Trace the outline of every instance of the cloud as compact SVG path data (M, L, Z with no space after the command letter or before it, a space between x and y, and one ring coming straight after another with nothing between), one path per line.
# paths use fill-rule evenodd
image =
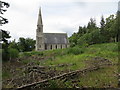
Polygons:
M10 8L8 8L8 10L4 15L4 17L8 18L9 22L9 23L5 25L4 24L2 28L10 31L10 33L12 37L12 39L17 39L20 37L30 37L35 39L36 35L37 22L38 16L39 7L41 6L42 10L42 14L44 27L44 32L67 32L69 36L74 32L77 32L79 26L82 26L87 25L88 22L91 17L96 18L96 21L98 25L102 14L103 15L106 17L110 15L111 14L115 14L117 10L117 4L118 0L114 0L114 3L113 0L22 0L24 1L18 0L3 0L9 2L10 4Z

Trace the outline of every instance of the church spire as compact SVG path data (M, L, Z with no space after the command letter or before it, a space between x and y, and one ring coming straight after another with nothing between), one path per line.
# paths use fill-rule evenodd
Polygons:
M40 6L38 18L38 22L37 25L43 25L42 20L41 9L41 8Z

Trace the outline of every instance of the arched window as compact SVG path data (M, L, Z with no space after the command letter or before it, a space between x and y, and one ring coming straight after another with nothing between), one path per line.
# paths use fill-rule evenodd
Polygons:
M50 45L50 49L52 49L52 45Z
M57 50L57 46L56 44L56 48Z
M62 50L62 46L61 44L61 48Z
M45 50L47 50L47 44L45 44Z

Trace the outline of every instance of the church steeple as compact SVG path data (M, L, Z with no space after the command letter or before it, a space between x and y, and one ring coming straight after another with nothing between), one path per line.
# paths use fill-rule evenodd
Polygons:
M41 8L39 9L38 20L37 24L36 37L36 49L37 51L41 51L44 50L44 39L43 28L42 17L41 12Z
M41 10L41 6L39 9L39 12L37 25L43 25L42 20Z

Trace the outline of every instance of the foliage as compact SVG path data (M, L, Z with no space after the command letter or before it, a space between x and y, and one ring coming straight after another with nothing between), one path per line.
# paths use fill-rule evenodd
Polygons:
M29 52L23 52L21 55L21 56L28 57L36 55L37 56L43 56L45 54L42 52L33 51Z
M90 22L89 20L87 27L87 32L90 33L94 30L98 28L96 25L96 20L92 18L90 18Z
M8 65L13 65L12 68L9 66L5 69L8 71L11 71L7 68L11 68L11 70L13 70L13 67L17 67L19 70L19 68L22 69L18 72L15 68L14 73L10 72L10 77L7 75L5 75L7 81L9 79L14 75L17 77L21 77L21 72L25 71L24 70L24 68L20 68L27 65L33 65L37 66L39 65L45 67L50 67L50 68L44 71L44 70L42 71L46 73L44 74L43 72L43 76L44 75L48 74L49 76L49 71L51 72L50 75L52 74L52 70L55 74L55 75L59 74L59 75L63 73L67 73L74 70L80 70L88 68L92 66L92 64L91 63L94 58L99 57L109 60L113 65L106 66L104 69L104 67L97 70L96 71L84 72L83 75L79 75L71 77L67 79L60 79L60 81L56 81L56 80L48 82L49 83L48 88L64 88L62 87L69 88L67 87L72 88L76 82L80 88L82 85L83 87L88 86L89 88L89 86L97 88L102 87L102 85L112 85L113 87L117 85L117 75L116 75L118 71L117 67L118 63L118 46L117 48L118 43L106 43L102 44L95 44L88 46L83 50L84 52L77 55L71 53L69 54L68 55L67 51L69 48L57 50L52 50L37 52L36 51L26 52L30 54L31 55L25 58L23 57L20 58L19 62L15 61L16 62L11 62L12 63ZM43 52L43 57L41 54L40 58L44 58L44 60L38 58L39 53L42 54ZM24 80L34 80L32 79L24 78ZM83 47L76 47L80 49ZM34 58L30 56L38 57L36 58ZM17 81L18 83L20 79L17 79ZM15 65L17 63L21 65ZM77 82L78 79L81 82ZM24 52L21 53L24 54ZM9 63L11 63L10 62L6 62ZM75 83L72 82L76 81L75 82ZM62 81L63 80L63 83ZM29 81L28 82L29 84ZM111 83L112 82L114 83ZM5 83L4 84L5 86Z
M89 45L103 43L114 42L118 42L118 36L119 36L118 32L120 29L119 30L120 25L119 27L120 19L119 21L120 15L118 11L116 17L115 15L111 15L105 19L104 18L103 16L101 17L100 26L99 28L96 24L96 20L92 18L90 20L88 23L88 25L83 27L79 26L79 28L77 33L73 33L71 37L69 37L70 45L72 47L77 46L75 45L80 45L78 46L83 45L87 46Z
M19 54L19 51L17 49L11 48L9 49L10 59L13 59L18 58Z
M71 37L69 37L70 46L73 47L76 45L77 45L77 41L78 35L77 33L73 33Z
M69 48L67 50L67 54L72 54L77 55L83 53L85 51L83 49L76 46L77 47Z
M22 37L19 38L18 46L19 50L23 52L28 51L32 51L35 47L35 40L34 40L30 38L26 38L26 39Z
M8 47L9 46L7 38L8 40L10 38L9 34L11 34L7 31L0 29L0 36L3 36L1 37L0 38L0 46L2 43L2 56L3 60L6 60L4 61L9 60L9 56ZM0 14L5 14L3 13L7 11L8 10L4 9L6 7L7 9L10 5L8 3L1 1L0 2ZM2 16L0 16L0 25L2 26L4 24L8 23L8 20Z
M15 38L14 40L9 42L9 48L13 48L18 50L19 51L18 43L15 42Z
M0 2L0 14L5 14L3 13L7 11L8 10L4 9L4 7L8 8L10 6L9 3L8 3L1 1ZM8 23L8 20L5 18L1 16L0 17L0 25Z
M2 61L8 61L10 57L8 49L2 49Z
M82 50L85 51L76 55L76 52L74 55L74 51L79 47L76 48L75 46L75 49L71 48L73 49L69 48L62 51L64 52L59 52L59 53L56 57L56 54L55 54L52 55L53 58L54 56L55 55L55 58L51 59L49 59L45 61L41 62L44 63L41 65L51 65L66 64L75 64L72 66L67 67L69 68L63 67L59 67L59 69L73 69L75 70L77 68L83 68L85 66L84 62L85 64L84 60L88 60L94 57L99 56L97 57L102 57L110 60L114 62L117 62L118 52L118 48L117 44L119 43L106 43L102 44L97 44L91 45L85 48L84 47L82 48L79 48L79 50L81 49L82 52ZM62 54L60 53L66 52L68 49L69 53L68 51L67 54L60 55ZM49 53L47 53L47 55L48 57L50 53L51 54L51 51L48 51ZM55 51L52 51L52 53L53 53L57 50L53 50Z
M60 88L57 82L58 81L49 80L50 86L49 84L49 88Z

